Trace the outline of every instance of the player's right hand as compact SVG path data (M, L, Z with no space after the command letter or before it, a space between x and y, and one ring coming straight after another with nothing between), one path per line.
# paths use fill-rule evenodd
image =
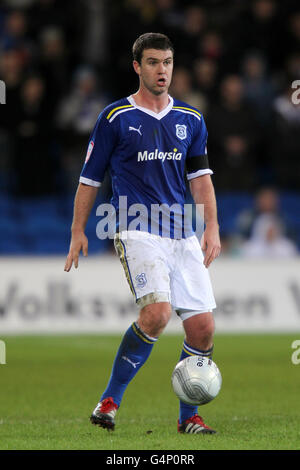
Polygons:
M66 261L64 269L64 271L69 272L74 262L75 269L76 268L78 268L78 263L80 251L82 251L83 255L86 256L88 255L88 240L86 236L83 232L79 232L81 233L72 234L72 238L71 240L69 252Z

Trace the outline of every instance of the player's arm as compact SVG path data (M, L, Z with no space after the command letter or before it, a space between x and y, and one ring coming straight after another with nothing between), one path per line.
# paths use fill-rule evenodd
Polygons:
M219 226L217 216L217 206L214 188L209 173L190 180L190 188L192 196L196 205L199 204L204 204L204 216L205 228L201 243L202 248L205 253L204 261L204 265L208 268L212 261L219 256L221 250L221 246L219 232Z
M78 261L81 250L85 257L88 253L88 240L84 232L90 212L94 204L98 190L98 187L91 186L80 183L75 196L74 205L73 221L71 228L71 241L68 255L66 261L64 270L69 272L74 262L75 269L78 267Z
M95 202L98 190L101 185L115 145L117 135L107 118L110 111L106 108L100 113L88 144L87 152L84 165L79 179L80 183L75 196L73 220L71 230L71 242L64 270L69 272L74 262L75 269L78 267L78 260L81 250L83 255L87 257L88 247L88 241L84 231L92 208Z

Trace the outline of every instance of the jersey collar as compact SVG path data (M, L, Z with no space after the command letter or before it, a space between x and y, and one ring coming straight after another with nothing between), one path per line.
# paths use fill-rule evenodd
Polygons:
M169 95L168 94L169 100L169 102L166 108L163 109L160 113L156 113L147 108L142 107L137 105L132 95L130 95L127 99L130 103L132 105L137 109L138 109L147 114L159 120L160 120L169 113L169 112L173 107L173 102L174 102L173 98Z

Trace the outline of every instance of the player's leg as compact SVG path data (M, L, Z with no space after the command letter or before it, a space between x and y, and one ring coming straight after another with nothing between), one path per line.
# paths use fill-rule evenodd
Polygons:
M119 408L124 393L128 385L149 357L153 347L170 318L171 310L170 304L163 302L148 305L141 309L139 315L138 320L129 327L124 336L118 350L114 361L111 375L107 386L101 397L101 401L108 397L113 397L115 403Z
M105 428L114 429L114 418L116 411L120 405L125 391L129 384L149 357L153 347L159 336L168 322L171 314L171 307L169 303L165 302L157 302L159 303L147 304L140 310L138 320L129 327L124 336L118 350L114 361L110 378L107 386L101 397L100 401L93 413L91 417L91 422ZM154 293L148 296L148 301L153 298ZM147 301L143 299L144 303Z
M169 302L158 302L145 305L141 310L137 322L141 330L148 335L152 337L159 337L162 332L167 324L171 316L172 311L171 306ZM145 296L151 299L152 295L151 293L149 296Z
M215 326L214 322L214 318L212 312L205 312L203 313L187 315L183 320L183 325L185 333L185 344L190 348L197 350L206 351L208 355L212 354L213 346L213 341Z
M191 355L199 355L208 357L212 356L213 348L214 320L212 312L216 305L208 272L203 263L203 255L198 241L195 236L184 240L179 240L177 250L178 254L177 261L178 268L173 278L171 290L172 297L174 301L173 305L182 321L185 333L185 337L180 357L179 359L182 360ZM197 407L185 404L180 401L178 428L179 432L198 433L215 432L204 424L202 418L198 416L198 411Z
M210 312L199 313L191 311L183 314L183 325L185 333L185 337L180 357L180 361L192 355L204 356L212 359L213 349L214 321L213 314ZM180 401L179 413L178 430L185 433L187 428L189 432L201 432L210 433L214 432L212 429L205 425L201 417L198 416L198 407L186 404Z
M166 325L171 315L170 297L169 274L166 257L162 251L160 238L147 233L130 231L117 234L115 240L115 246L124 270L128 283L140 309L138 319L126 331L116 355L108 384L102 395L99 403L93 413L92 418L93 423L93 415L100 416L101 420L98 424L104 423L104 427L113 428L115 411L120 405L124 392L130 382L148 358L156 341ZM106 424L104 414L111 413ZM107 413L102 413L103 403L104 409Z

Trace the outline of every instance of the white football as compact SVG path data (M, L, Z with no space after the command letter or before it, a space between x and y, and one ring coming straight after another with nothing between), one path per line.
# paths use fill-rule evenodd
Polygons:
M221 388L222 382L221 374L216 364L211 359L201 356L189 356L178 363L175 368L172 375L172 384L174 392L181 401L187 404L194 405L203 405L213 400L218 394Z

